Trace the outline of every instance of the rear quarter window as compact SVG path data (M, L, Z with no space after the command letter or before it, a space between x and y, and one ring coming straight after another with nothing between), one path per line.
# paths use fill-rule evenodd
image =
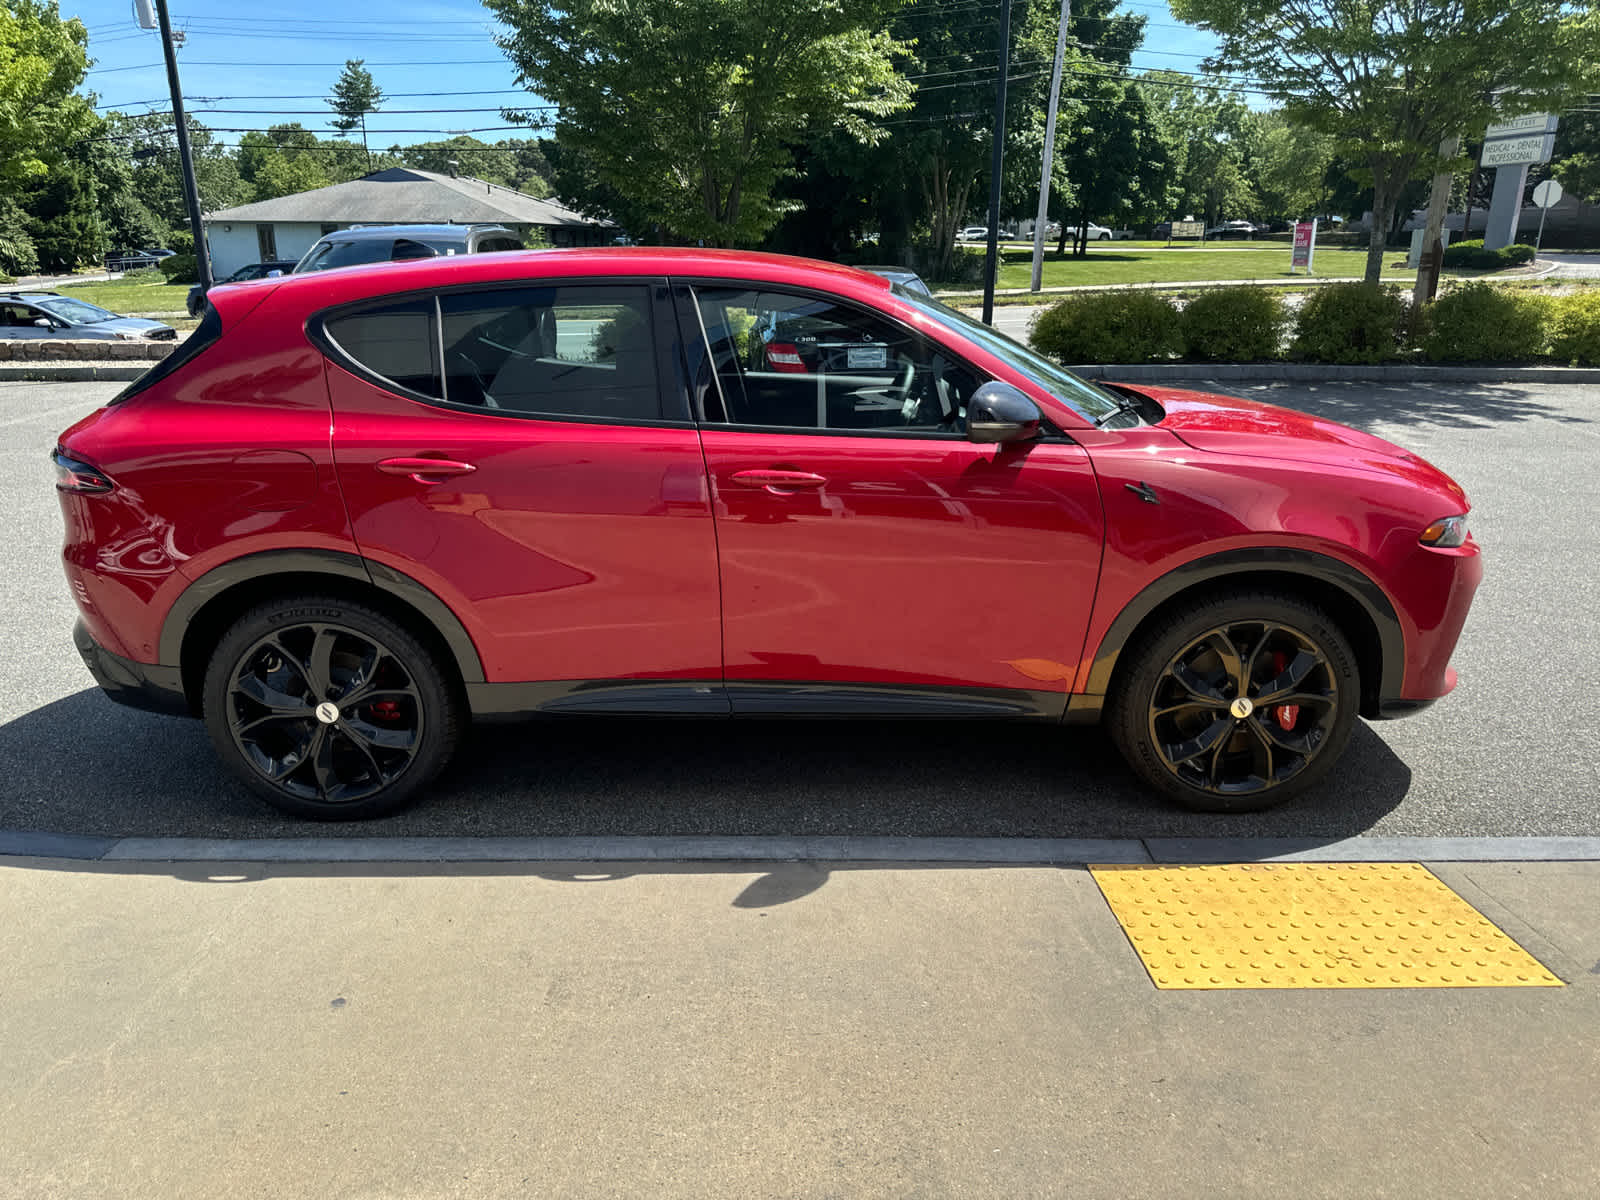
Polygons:
M417 298L368 308L330 318L325 325L326 334L341 350L369 373L390 384L432 400L443 399L435 309L432 298Z

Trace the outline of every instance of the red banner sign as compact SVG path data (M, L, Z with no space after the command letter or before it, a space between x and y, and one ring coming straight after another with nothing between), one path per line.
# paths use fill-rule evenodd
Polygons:
M1315 241L1316 220L1307 222L1298 222L1294 226L1291 270L1303 268L1311 275Z

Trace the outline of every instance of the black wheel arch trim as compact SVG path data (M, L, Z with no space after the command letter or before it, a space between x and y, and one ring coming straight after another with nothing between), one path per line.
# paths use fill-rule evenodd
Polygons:
M1378 636L1379 679L1363 682L1363 713L1373 717L1379 707L1387 708L1400 695L1405 665L1405 635L1390 599L1378 584L1356 567L1327 555L1303 549L1267 547L1227 551L1182 564L1145 587L1123 607L1097 646L1084 690L1085 699L1108 696L1120 655L1141 623L1168 601L1198 586L1222 582L1234 576L1268 573L1292 576L1317 587L1331 587L1369 618ZM1078 713L1068 715L1082 720L1091 706L1080 701Z
M400 571L347 552L307 549L262 551L222 563L191 583L179 596L165 618L160 635L158 662L175 666L181 663L183 642L196 616L213 600L238 585L280 574L321 575L368 585L411 607L429 623L448 649L464 684L484 683L485 677L477 649L462 623L448 605L423 584Z

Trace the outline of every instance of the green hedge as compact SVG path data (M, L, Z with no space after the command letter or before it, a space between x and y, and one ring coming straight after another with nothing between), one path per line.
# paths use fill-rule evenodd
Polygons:
M1549 349L1552 356L1558 360L1576 365L1600 366L1600 292L1586 292L1555 298L1550 302Z
M1182 312L1181 325L1187 357L1208 361L1246 361L1278 358L1290 316L1283 300L1278 294L1255 285L1207 290L1189 301Z
M1550 302L1546 297L1520 294L1482 282L1455 285L1426 310L1422 348L1427 358L1433 361L1530 362L1545 355Z
M1132 363L1164 360L1182 354L1183 338L1178 311L1171 298L1149 291L1131 290L1069 297L1038 316L1029 335L1030 344L1041 353L1063 363Z
M1535 248L1525 244L1515 244L1495 250L1486 250L1482 239L1470 239L1451 244L1444 251L1443 263L1445 267L1459 267L1492 270L1528 264L1535 258Z
M166 240L166 248L171 249L179 255L192 255L194 251L194 238L191 230L185 229L174 229L169 234Z
M176 254L163 258L158 265L160 272L170 283L193 283L198 281L197 259L191 254Z
M1408 316L1408 305L1396 286L1373 288L1362 282L1322 286L1308 294L1297 315L1295 335L1290 350L1292 357L1320 362L1366 364L1386 362L1400 357Z

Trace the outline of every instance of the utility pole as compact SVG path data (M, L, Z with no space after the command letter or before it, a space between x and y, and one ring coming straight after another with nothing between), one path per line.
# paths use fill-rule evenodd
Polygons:
M984 324L992 323L995 286L999 260L998 255L999 214L1003 166L1007 78L1009 71L1009 50L1010 0L1000 0L999 60L987 239L983 317Z
M165 59L186 202L193 236L198 280L203 292L214 284L210 260L204 236L202 216L185 113L183 106L172 29L166 0L153 0L154 13L151 12L152 0L135 0L135 12L140 26L146 29L159 28Z
M1042 284L1042 258L1054 148L1058 101L1064 61L1064 54L1071 9L1071 0L1062 0L1062 9L1048 107L1037 215L1035 226L1030 290L1035 293L1040 291Z
M1441 234L1453 173L1447 169L1434 176L1425 223L1421 258L1413 296L1413 305L1418 308L1433 299L1437 291L1442 264ZM1448 137L1441 142L1439 150L1442 159L1451 159L1457 154L1460 144L1460 137Z

